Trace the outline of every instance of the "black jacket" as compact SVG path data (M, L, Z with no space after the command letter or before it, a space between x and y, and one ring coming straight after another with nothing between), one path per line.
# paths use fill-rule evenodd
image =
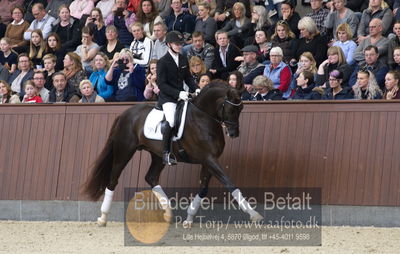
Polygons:
M78 20L72 17L71 16L69 25L67 27L67 38L61 38L62 48L65 52L75 51L77 46L81 44L81 33ZM60 23L61 23L60 19L57 19L52 25L52 32L54 32L60 35L59 31L61 27Z
M215 47L214 52L214 60L212 64L212 69L216 69L217 73L215 75L214 73L214 78L220 78L226 80L229 74L229 72L231 72L237 69L241 62L233 60L238 56L241 56L241 53L239 49L234 45L230 43L228 46L226 53L226 62L227 66L225 67L224 68L220 55L220 51L219 53L220 48L219 46Z
M70 102L71 98L75 96L75 97L79 97L79 96L75 88L71 85L67 83L67 84L64 90L63 99L62 101L65 102ZM49 102L51 103L55 103L56 101L56 89L55 87L50 91L49 96Z
M344 87L341 91L334 96L333 95L332 88L327 88L325 91L323 96L322 97L323 100L339 100L354 99L354 95L353 91L351 87Z
M276 100L283 100L283 96L282 92L278 89L272 89L274 90L270 90L267 94L263 96L260 94L256 94L253 98L253 100L258 101Z
M179 98L179 92L184 91L183 84L184 80L192 93L198 88L190 72L187 58L180 54L179 55L179 69L174 60L168 51L157 63L157 83L159 87L160 91L159 98L158 102L160 106L167 102L177 102Z
M293 97L294 100L320 100L322 96L319 92L313 90L315 87L315 85L313 84L304 89L302 87L298 87L297 86L296 91Z

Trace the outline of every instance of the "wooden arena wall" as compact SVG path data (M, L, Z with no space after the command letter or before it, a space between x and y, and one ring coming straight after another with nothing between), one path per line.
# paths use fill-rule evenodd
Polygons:
M294 102L246 103L240 120L241 128L240 138L234 139L226 138L225 152L220 160L221 164L238 187L322 187L323 204L342 205L361 205L400 206L400 102L365 102L353 101L348 102ZM80 187L88 175L89 167L103 147L114 118L132 104L62 104L58 105L0 105L0 200L86 200L79 192ZM123 187L147 186L143 179L150 162L149 153L137 152L122 174L117 188L116 199L122 200ZM182 164L165 170L162 175L161 186L180 187L198 186L199 165ZM214 179L212 185L219 186Z

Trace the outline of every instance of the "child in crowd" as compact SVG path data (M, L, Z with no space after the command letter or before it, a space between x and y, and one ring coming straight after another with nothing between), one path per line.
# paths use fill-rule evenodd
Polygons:
M31 34L31 38L29 48L29 57L33 63L34 68L37 69L41 69L43 68L42 63L42 59L45 54L46 48L46 42L43 37L42 31L39 29L34 29Z
M202 89L206 86L211 82L211 78L209 74L205 73L206 74L201 74L199 77L199 81L198 85L200 89Z
M49 90L49 91L54 87L52 78L54 73L56 72L55 69L57 61L57 59L55 55L51 54L47 54L43 57L44 71L45 69L46 79L45 88Z
M24 89L25 90L25 94L23 98L23 103L43 103L43 102L40 96L38 96L38 94L37 89L32 81L28 80L29 81L26 81Z
M0 62L3 66L7 68L11 75L16 69L17 67L17 60L18 56L15 52L11 50L12 47L10 38L5 37L0 40L0 50L1 48L0 55Z
M157 67L157 61L158 60L154 59L150 61L148 71L146 75L146 86L144 92L144 96L146 100L157 100L160 91L157 85L157 77L156 73Z

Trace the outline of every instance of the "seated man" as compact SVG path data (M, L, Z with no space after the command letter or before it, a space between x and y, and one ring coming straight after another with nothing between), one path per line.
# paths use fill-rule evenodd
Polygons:
M227 32L220 30L216 32L216 36L217 46L214 50L214 59L211 70L210 68L209 72L213 74L213 78L219 78L227 80L229 73L237 69L240 64L240 62L234 60L236 57L241 55L240 50L234 45L230 43Z
M192 56L197 56L203 60L208 70L209 69L210 69L214 60L214 48L215 47L210 44L205 42L204 36L202 32L194 32L192 35L192 44L188 45L186 54L189 60Z
M349 80L349 86L354 86L357 80L357 74L359 70L368 70L372 72L375 76L377 83L382 90L385 86L385 76L389 69L387 65L381 61L378 60L379 56L378 48L373 45L369 45L364 51L364 55L365 61L356 66Z
M78 102L80 98L76 90L72 85L68 84L66 75L62 72L58 72L53 75L53 84L54 88L50 91L49 96L49 102L53 103L60 102Z
M330 11L323 6L323 1L321 0L311 0L310 2L312 10L312 12L304 15L312 18L317 26L318 30L320 31L321 35L325 35L327 34L327 30L324 24L325 21Z
M167 28L165 24L161 22L159 22L153 25L153 34L156 38L155 42L154 43L154 47L152 53L151 59L159 59L167 53L168 49L168 47L165 41L167 32Z
M46 82L46 77L44 72L40 71L36 71L33 75L33 82L36 88L38 93L42 99L43 103L47 103L49 100L49 90L44 87Z
M265 65L258 62L257 59L258 47L254 45L248 45L242 49L243 55L243 61L241 65L239 66L238 71L242 73L243 75L243 81L245 86L248 87L252 85L254 78L258 76L259 75L263 75L264 69L265 69Z
M354 58L356 62L364 63L364 51L366 47L370 45L374 45L378 48L379 54L379 59L383 62L387 62L388 58L387 59L388 53L388 48L389 40L385 37L382 36L383 26L382 21L377 18L373 18L369 24L369 29L370 33L359 45L356 49L353 55L353 59Z
M51 31L51 26L52 24L56 19L48 14L47 14L45 9L42 3L37 3L33 5L32 9L32 13L35 18L32 22L28 29L24 33L24 39L26 40L30 40L31 38L31 32L36 29L40 29L42 32L44 40L45 38L46 40L48 36Z

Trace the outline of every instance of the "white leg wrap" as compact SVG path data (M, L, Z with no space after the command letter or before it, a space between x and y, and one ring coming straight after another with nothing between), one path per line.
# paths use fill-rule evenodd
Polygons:
M254 211L251 207L249 203L246 201L241 192L240 189L235 189L232 193L232 195L237 202L238 202L240 209L247 213L252 213L250 212Z
M104 197L103 202L101 208L101 212L104 213L108 213L110 209L113 197L114 191L112 191L106 188Z
M167 196L163 190L160 185L156 185L158 186L153 187L152 191L155 196L156 196L160 203L163 210L167 210L166 209L171 207L170 204L170 202Z
M197 194L193 200L192 201L190 205L187 210L187 217L186 222L190 223L193 222L194 217L196 214L201 204L201 199L198 194Z

